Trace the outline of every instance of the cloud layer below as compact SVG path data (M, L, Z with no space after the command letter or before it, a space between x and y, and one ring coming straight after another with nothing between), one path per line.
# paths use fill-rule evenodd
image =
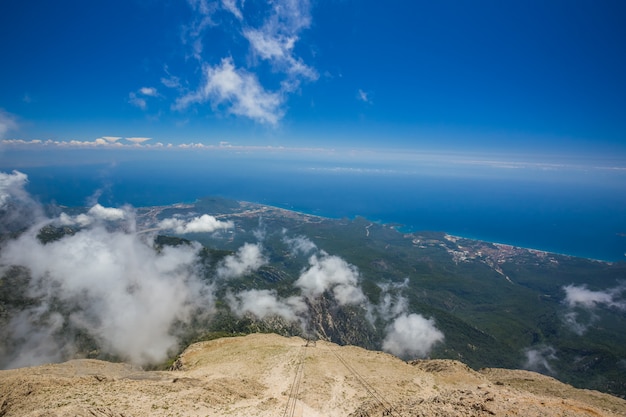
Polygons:
M12 174L0 174L0 212L4 213L3 225L10 214L14 223L23 224L30 223L30 227L16 239L5 242L0 253L0 264L5 274L10 266L22 266L29 271L30 279L27 296L38 301L34 306L26 308L12 318L4 336L12 339L19 347L10 353L5 352L2 365L6 367L17 367L61 360L71 355L75 349L71 335L67 336L68 329L85 332L95 339L105 352L119 356L137 364L156 363L165 359L178 343L174 328L174 324L189 322L192 313L200 311L209 312L213 306L212 286L203 280L198 261L199 244L164 247L159 251L154 250L153 235L139 235L135 233L134 214L130 208L110 208L97 204L83 214L73 217L63 213L58 218L46 218L41 214L38 222L32 222L32 216L15 205L15 201L26 201L31 205L35 205L24 190L26 175L16 172ZM79 230L46 243L40 240L40 230L45 224L61 226L74 225ZM117 227L109 227L110 222L123 222Z
M27 225L17 238L5 240L0 251L0 273L5 274L15 267L23 267L30 279L26 296L35 301L14 314L0 335L16 347L9 352L0 350L0 366L17 367L67 359L77 351L74 336L82 331L96 341L102 351L141 365L161 362L178 347L180 333L176 330L198 315L209 315L214 311L216 289L220 286L227 288L230 280L249 275L268 265L269 259L261 243L246 243L217 263L215 273L210 276L202 269L199 254L202 247L197 243L156 248L154 231L169 230L177 234L196 233L217 233L233 228L234 224L205 214L187 219L177 217L161 220L155 228L137 232L134 209L128 206L117 208L95 204L84 213L72 216L64 213L52 218L44 216L42 208L25 192L26 175L16 172L10 174L0 173L0 212L4 224ZM309 306L323 297L329 297L339 306L351 306L361 310L372 325L382 322L386 334L382 346L384 350L402 357L427 356L434 345L445 339L432 320L408 311L408 303L401 293L407 283L382 286L381 304L373 306L361 288L362 278L358 269L340 257L326 253L304 236L290 237L282 230L282 240L293 257L304 257L306 264L292 286L291 296L282 297L274 290L245 289L236 293L227 289L225 301L233 313L239 316L250 314L262 319L277 317L300 325L305 333L311 316ZM43 227L65 227L63 235L41 240ZM37 208L33 212L23 207Z

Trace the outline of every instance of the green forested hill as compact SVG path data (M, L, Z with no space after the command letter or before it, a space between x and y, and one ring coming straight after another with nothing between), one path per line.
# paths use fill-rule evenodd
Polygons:
M454 237L441 232L403 233L393 226L374 223L366 219L327 219L255 204L210 197L192 205L137 209L137 230L153 231L152 250L161 253L168 248L191 247L194 240L202 245L197 267L214 299L214 306L198 307L191 318L180 318L170 332L180 340L179 346L218 335L267 332L329 339L333 342L383 350L394 319L400 316L419 315L442 333L442 338L425 333L424 338L435 337L423 354L433 358L459 359L476 369L484 367L527 368L549 374L573 385L626 396L626 263L606 263ZM90 308L77 299L74 305L61 296L49 298L29 288L29 268L6 265L0 283L0 320L4 329L0 354L15 354L27 336L15 334L14 323L34 308L48 308L46 315L38 316L42 324L53 313L65 318L63 326L55 330L54 339L72 340L71 355L116 359L88 330L73 319L77 310ZM220 232L179 234L154 228L164 218L182 219L207 213L232 223L232 227ZM305 275L319 273L325 268L336 268L342 280L354 279L346 288L329 284L313 296L302 297L307 288L301 281ZM46 245L81 235L80 227L46 227L39 232L38 239ZM240 265L237 274L225 270L229 263L243 262L246 257L261 261L252 267ZM352 297L364 297L358 303L342 302L337 289L349 290ZM399 355L409 360L416 351L409 349ZM136 235L147 243L151 234L142 232ZM420 343L419 337L410 339L407 343Z

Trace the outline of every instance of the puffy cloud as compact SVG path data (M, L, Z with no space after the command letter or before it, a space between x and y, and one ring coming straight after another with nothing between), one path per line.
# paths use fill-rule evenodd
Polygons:
M79 329L92 336L104 352L120 356L140 365L162 361L178 344L174 325L188 322L192 312L201 309L206 312L213 307L212 286L204 282L198 269L199 244L165 247L158 252L154 250L154 242L145 235L138 235L127 227L105 228L101 221L134 222L132 211L106 207L96 204L84 215L84 229L43 244L38 237L42 225L51 223L74 224L78 221L64 213L56 219L45 218L28 228L17 238L4 241L0 257L4 274L10 266L22 266L30 277L27 296L37 301L13 316L1 333L6 343L0 349L0 365L7 367L26 366L67 359L75 350L72 329ZM0 193L3 211L25 211L13 201L30 198L23 188L27 178L22 173L0 174Z
M604 305L608 307L613 307L622 310L626 309L626 299L623 298L623 295L626 291L626 286L625 284L602 291L597 291L589 290L586 285L576 286L574 284L562 287L566 294L564 302L571 308L576 307L580 307L588 309L594 309L600 305Z
M302 320L302 315L306 313L308 309L307 305L301 297L295 296L280 300L275 291L267 290L247 290L234 295L229 293L227 300L230 307L237 315L241 316L246 313L250 313L261 319L274 316L279 316L288 321L293 321Z
M383 350L402 358L420 357L424 357L428 355L434 345L444 340L444 336L442 332L437 329L433 319L426 319L422 315L414 314L400 314L387 328L386 336L383 341Z
M9 131L18 129L18 125L16 119L16 117L12 114L7 112L0 108L0 139L4 138L4 137Z
M261 245L246 243L233 255L229 255L223 259L218 267L217 272L218 277L223 278L233 278L245 275L257 270L268 262L264 255L263 256Z
M524 353L525 357L525 361L522 368L537 372L546 373L553 375L557 374L556 373L550 362L557 360L556 351L552 346L544 345L525 349Z
M97 204L89 209L88 214L89 215L97 219L108 221L115 221L122 220L126 217L126 213L124 210L117 208L104 207L99 204Z
M14 171L10 174L0 172L0 232L11 231L15 231L25 227L30 226L33 222L37 222L43 218L43 212L40 206L28 193L25 189L28 179L27 175L18 171Z
M223 230L235 227L232 221L222 221L218 220L214 217L207 214L203 215L198 217L195 217L189 221L187 221L177 218L163 219L158 225L159 228L167 230L171 230L178 234L197 233L210 233L219 230Z
M298 236L291 238L283 235L283 242L289 247L290 251L293 255L297 255L299 253L306 255L316 250L317 250L317 246L310 240L304 236Z
M60 215L56 220L56 223L62 226L69 226L74 225L77 223L76 219L63 212Z
M143 87L138 90L140 94L144 95L145 96L156 97L158 94L156 88L152 87Z
M249 313L261 319L273 316L279 316L290 322L299 322L303 330L307 332L307 319L310 313L306 298L310 299L320 296L327 290L331 290L338 305L357 304L364 304L367 308L367 300L358 284L358 272L355 267L336 256L330 256L323 252L321 259L314 255L309 259L310 267L301 274L299 279L294 283L294 287L301 290L301 295L284 298L278 297L275 291L267 290L248 290L235 294L230 293L227 297L227 301L232 311L240 316ZM234 256L227 257L218 268L218 277L231 277L240 276L259 268L267 261L261 254L260 245L245 244ZM314 244L307 239L301 236L292 240L292 243L308 250L316 249Z
M63 213L56 219L54 219L54 222L62 225L74 225L76 224L82 227L85 227L97 222L117 222L123 220L129 220L126 228L133 230L134 228L134 217L129 207L121 209L119 208L105 207L97 203L86 212L73 217Z
M19 355L10 359L10 366L24 366L59 359L47 357L35 348L39 339L50 340L49 315L56 312L47 306L62 304L71 306L72 312L65 320L56 314L54 322L60 327L59 321L84 330L98 341L104 351L121 356L137 364L155 363L164 360L169 352L176 347L178 342L172 327L177 322L186 322L196 307L210 308L212 301L211 289L200 280L196 267L199 245L166 247L158 253L153 249L151 241L140 240L137 234L106 230L100 225L43 245L37 238L37 228L33 228L8 244L0 255L0 261L5 265L21 265L28 268L31 275L30 296L41 300L42 304L13 319L10 324L14 336L27 335L26 343L17 350ZM60 339L56 334L54 347L67 352L73 341ZM43 320L44 328L39 324Z
M283 114L281 108L283 100L282 95L265 90L255 75L243 69L236 69L231 57L222 59L221 64L215 66L205 65L203 69L204 79L202 86L196 91L179 98L173 108L181 110L195 103L204 103L209 101L215 106L224 105L229 113L247 117L262 123L276 124Z
M13 199L17 199L22 200L26 198L28 194L26 192L24 188L28 180L27 175L18 171L14 171L10 174L0 172L0 209L6 209L9 202Z
M563 316L563 322L573 332L581 336L588 330L588 328L599 320L599 316L594 311L599 307L603 306L620 310L626 310L626 298L624 297L626 292L626 284L621 284L615 287L602 291L597 291L589 290L586 285L578 286L572 284L564 287L565 295L564 303L566 304L569 310Z
M308 298L316 298L328 290L331 290L335 298L340 305L355 304L360 304L366 302L366 298L359 285L359 273L356 267L347 263L346 261L337 256L331 256L323 252L321 258L316 255L311 256L309 260L310 267L302 273L294 285L302 290L303 295Z
M419 314L409 313L409 306L408 299L402 295L402 291L408 287L408 278L401 283L393 283L379 284L381 291L379 304L373 309L383 321L388 323L385 329L385 335L382 346L383 350L402 358L426 357L434 346L444 340L444 334L436 328L433 318L428 319Z

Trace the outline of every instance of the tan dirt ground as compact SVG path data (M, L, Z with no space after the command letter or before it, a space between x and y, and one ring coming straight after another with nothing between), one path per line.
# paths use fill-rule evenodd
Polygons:
M242 337L225 338L191 345L180 357L178 371L148 372L129 365L90 360L75 360L60 364L0 371L0 417L19 416L45 417L66 416L233 416L237 417L304 416L469 416L626 416L626 400L593 391L576 389L545 376L530 372L498 369L487 369L476 372L459 362L448 360L427 360L408 363L387 354L350 346L341 347L321 340L307 348L304 339L283 337L271 334L255 334ZM302 371L299 385L296 376L300 365Z

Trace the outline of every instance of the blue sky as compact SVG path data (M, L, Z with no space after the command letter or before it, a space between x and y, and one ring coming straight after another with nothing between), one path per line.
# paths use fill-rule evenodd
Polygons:
M530 155L590 154L610 158L622 167L626 162L626 3L620 1L538 1L516 2L488 1L408 1L332 0L304 1L204 0L152 1L148 0L100 1L66 0L54 1L4 0L0 5L0 138L5 146L42 146L26 142L35 140L72 143L76 146L199 144L216 146L223 142L245 146L263 146L429 150L457 152L497 152Z

